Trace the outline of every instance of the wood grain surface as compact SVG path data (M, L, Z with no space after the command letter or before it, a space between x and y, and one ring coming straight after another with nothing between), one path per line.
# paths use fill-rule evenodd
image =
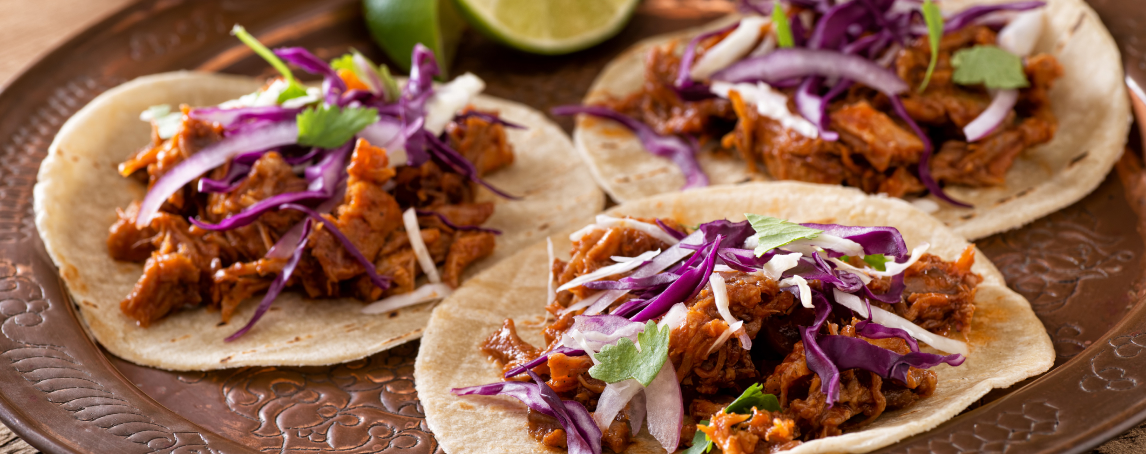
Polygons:
M4 87L43 54L74 35L131 2L131 0L0 0L0 47L0 87ZM1146 424L1131 430L1119 437L1099 447L1095 452L1105 454L1146 453ZM5 427L0 424L0 454L30 454L38 452L21 440Z

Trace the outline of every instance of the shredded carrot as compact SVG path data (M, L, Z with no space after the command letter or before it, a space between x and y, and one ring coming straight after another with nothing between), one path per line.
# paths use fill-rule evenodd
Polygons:
M344 81L350 90L356 89L363 90L368 90L368 88L356 75L352 70L342 69L337 72L339 77Z

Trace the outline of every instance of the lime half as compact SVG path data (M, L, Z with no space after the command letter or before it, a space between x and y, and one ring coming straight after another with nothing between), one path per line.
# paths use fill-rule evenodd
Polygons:
M410 69L412 52L415 45L421 43L433 51L445 78L464 25L451 0L363 0L366 23L374 39L393 61L405 71Z
M631 16L639 0L455 0L458 6L458 10L469 20L470 24L488 36L514 48L539 54L563 54L587 48L608 39L620 31Z

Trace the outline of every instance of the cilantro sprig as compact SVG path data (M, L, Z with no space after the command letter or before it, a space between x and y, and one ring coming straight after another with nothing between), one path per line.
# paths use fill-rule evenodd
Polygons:
M724 408L723 413L751 414L754 408L775 412L780 411L781 407L775 395L762 393L762 384L757 383L752 385L747 389L735 400ZM712 448L713 442L705 433L698 429L692 441L692 446L684 454L698 454L709 452ZM711 422L704 420L699 423L706 426Z
M933 74L937 64L940 45L946 23L938 6L930 0L925 0L922 6L922 11L928 30L929 41L931 53L929 65L925 77L918 90L922 94L925 90Z
M763 255L772 249L786 245L801 239L814 239L824 231L803 226L776 218L748 213L746 216L756 233L757 245L755 252L758 257Z
M793 35L791 29L791 25L786 14L783 9L780 2L776 1L774 4L772 15L772 22L776 33L778 45L782 48L792 48L795 44Z
M595 357L600 362L588 370L591 376L609 383L614 383L633 378L647 388L660 371L668 356L670 327L666 326L659 329L654 321L647 321L644 331L637 336L640 350L629 338L620 338L616 344L605 346Z
M278 96L277 103L307 95L306 90L294 77L288 66L275 54L241 26L236 24L230 33L235 36L254 51L258 55L269 63L283 76L287 83L287 88Z
M1025 88L1030 85L1024 71L1021 58L996 46L984 45L980 45L957 51L953 56L951 62L955 69L952 78L953 82L963 85L971 85L982 84L990 89L1012 89Z
M863 255L862 260L874 269L881 271L886 271L886 262L892 261L883 254ZM842 256L840 259L845 262L850 260L850 256Z
M316 108L312 107L298 114L296 118L299 132L298 143L302 145L329 149L336 148L344 144L365 127L380 120L376 109L372 108L351 107L343 108L327 105Z
M370 66L376 69L379 78L382 84L382 95L387 102L392 102L396 100L400 94L400 89L396 81L388 68L385 64L376 65L369 59L355 49L351 49L351 53L346 54L331 61L332 68L336 71L346 70L351 72L361 80L365 80L367 76L361 73L358 67L353 61L357 58L361 58Z

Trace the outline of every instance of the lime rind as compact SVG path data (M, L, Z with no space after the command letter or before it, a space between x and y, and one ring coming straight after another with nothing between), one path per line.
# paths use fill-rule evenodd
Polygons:
M483 3L472 0L453 0L457 9L475 29L487 36L510 47L533 53L552 55L570 53L590 47L615 36L630 19L640 0L595 0L574 2L569 5L563 5L559 2L536 0L487 0ZM611 11L602 11L596 14L568 11L550 12L552 5L560 8L610 8ZM602 23L576 22L578 18L593 18L606 16L610 18ZM563 19L554 23L553 16ZM617 5L611 9L610 4Z

